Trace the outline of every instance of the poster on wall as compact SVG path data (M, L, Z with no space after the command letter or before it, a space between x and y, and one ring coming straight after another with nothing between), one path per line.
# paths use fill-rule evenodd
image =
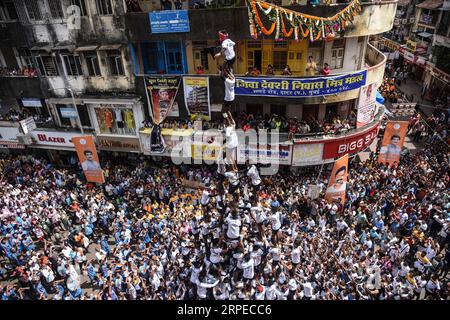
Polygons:
M93 136L82 136L80 137L73 137L72 141L75 146L76 151L84 173L87 181L92 182L101 183L105 182L102 168L101 168Z
M184 86L184 90L185 104L188 112L192 119L197 119L199 118L208 121L211 116L210 104L209 93L209 77L183 77Z
M178 90L180 82L180 77L176 76L170 77L144 77L147 95L151 109L152 118L154 123L158 125L162 123L165 119L165 118L171 114L174 105L174 101L176 97Z
M256 78L248 77L236 77L235 95L256 96L285 97L287 98L306 97L329 95L347 91L357 89L366 84L367 70L338 76L334 76L315 78L271 78L260 77Z
M322 156L323 158L323 143L306 143L304 144L295 144L293 148L293 152L292 165L295 166L303 166L308 165L321 164L323 161Z
M375 83L361 87L358 104L357 119L357 128L362 127L369 123L373 122L375 115L376 108L375 104L376 98L376 90Z
M338 201L344 204L346 195L346 189L348 177L348 165L349 155L347 154L342 157L336 160L334 164L329 183L326 191L325 198L327 201L332 202Z
M383 163L388 163L392 165L395 162L399 162L402 149L408 128L409 121L389 121L386 126L382 142L378 159L378 162Z

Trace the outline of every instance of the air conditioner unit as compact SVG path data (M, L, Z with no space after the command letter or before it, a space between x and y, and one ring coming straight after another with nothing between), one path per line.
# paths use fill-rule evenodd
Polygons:
M17 140L22 144L26 145L30 145L34 142L33 141L31 136L26 134L18 134L17 136Z

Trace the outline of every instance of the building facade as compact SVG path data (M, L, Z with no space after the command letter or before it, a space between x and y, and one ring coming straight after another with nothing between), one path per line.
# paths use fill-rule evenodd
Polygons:
M0 0L0 64L2 68L0 91L0 102L2 115L0 144L11 151L27 148L46 150L54 157L73 155L74 147L70 138L82 134L94 134L99 152L121 152L135 154L151 154L147 151L149 132L142 124L152 115L143 78L147 76L180 76L207 77L212 120L221 119L221 106L224 95L224 86L211 50L218 45L217 31L226 29L236 44L235 74L242 77L256 68L262 73L257 77L265 78L267 69L270 64L275 72L272 78L284 78L283 70L289 65L291 72L290 79L306 80L320 78L322 82L337 76L349 77L360 72L365 74L365 86L372 85L376 89L382 82L387 57L369 43L369 37L389 31L394 23L397 1L384 1L380 3L362 3L361 11L347 28L330 41L289 40L275 41L270 35L253 39L250 34L246 2L237 1L217 4L196 2L173 3L171 8L188 16L188 31L156 31L155 21L161 17L161 5L160 1L86 0ZM333 94L303 96L296 98L236 95L233 112L256 116L275 115L287 119L324 122L355 117L361 90L360 86ZM360 128L353 127L342 133L280 135L282 142L289 146L284 164L299 166L329 162L346 153L354 154L364 149L375 139L382 113L380 108L371 122ZM312 7L304 1L293 7L286 1L282 5L295 11L327 18L346 7L346 3ZM180 112L169 120L188 119L182 82L175 99ZM317 63L318 71L316 75L307 74L306 69L309 55ZM169 135L195 135L194 129L173 131ZM332 68L328 77L319 73L326 62ZM28 127L18 121L32 116L35 123Z

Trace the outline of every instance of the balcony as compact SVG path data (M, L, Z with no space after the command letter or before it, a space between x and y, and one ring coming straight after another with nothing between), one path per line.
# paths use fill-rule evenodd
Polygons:
M360 89L346 91L338 94L322 95L311 97L298 97L294 98L258 96L246 96L236 95L236 103L243 103L262 104L266 103L277 104L312 104L333 103L350 100L358 98ZM381 84L384 73L386 58L381 52L368 43L365 60L365 68L361 70L355 70L342 73L335 73L329 76L344 75L348 75L356 73L359 71L367 70L366 84L376 83ZM223 81L218 75L208 75L210 88L211 99L211 103L223 103L224 89ZM138 93L144 97L146 94L142 79L136 79L136 85ZM179 104L184 104L184 99L183 90L179 90L177 100ZM301 79L308 79L308 77L293 76L292 78ZM326 79L328 76L314 76L313 78L320 77Z
M237 40L244 39L251 39L248 24L248 12L246 7L230 7L232 8L214 9L215 10L205 9L189 10L190 32L186 33L160 34L151 34L149 16L147 12L131 13L127 13L125 17L125 26L128 33L129 40L134 43L157 41L179 41L180 39L197 41L212 40L217 40L217 31L225 29ZM343 35L345 37L352 37L363 36L382 33L391 29L392 27L397 6L397 1L385 1L376 3L368 2L362 4L362 13L354 18L353 24L349 25ZM309 6L288 6L287 8L311 15L326 17L332 16L344 8L348 4L338 4L331 6L326 6L320 5L315 7Z
M40 78L36 77L22 76L13 76L7 75L1 76L0 74L0 97L23 97L44 98L41 88Z

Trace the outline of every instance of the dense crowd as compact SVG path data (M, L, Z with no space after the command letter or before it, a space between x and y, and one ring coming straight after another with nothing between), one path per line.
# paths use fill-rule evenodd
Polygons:
M326 202L322 197L328 181L326 173L318 177L316 171L288 172L284 170L273 176L260 176L256 166L241 167L240 171L224 170L223 164L217 167L174 166L169 163L155 163L142 159L135 165L120 163L115 159L103 161L106 182L102 185L86 184L81 170L56 168L46 161L32 156L2 156L0 163L0 294L3 299L53 299L57 300L92 299L116 300L129 299L307 299L383 300L388 299L449 299L448 268L450 259L449 244L449 160L448 145L441 139L430 139L424 149L415 154L404 153L400 163L388 167L377 162L375 152L366 162L354 161L350 167L346 205ZM309 184L317 184L322 191L318 200L307 197ZM436 123L448 129L448 116ZM199 189L188 189L195 181Z

